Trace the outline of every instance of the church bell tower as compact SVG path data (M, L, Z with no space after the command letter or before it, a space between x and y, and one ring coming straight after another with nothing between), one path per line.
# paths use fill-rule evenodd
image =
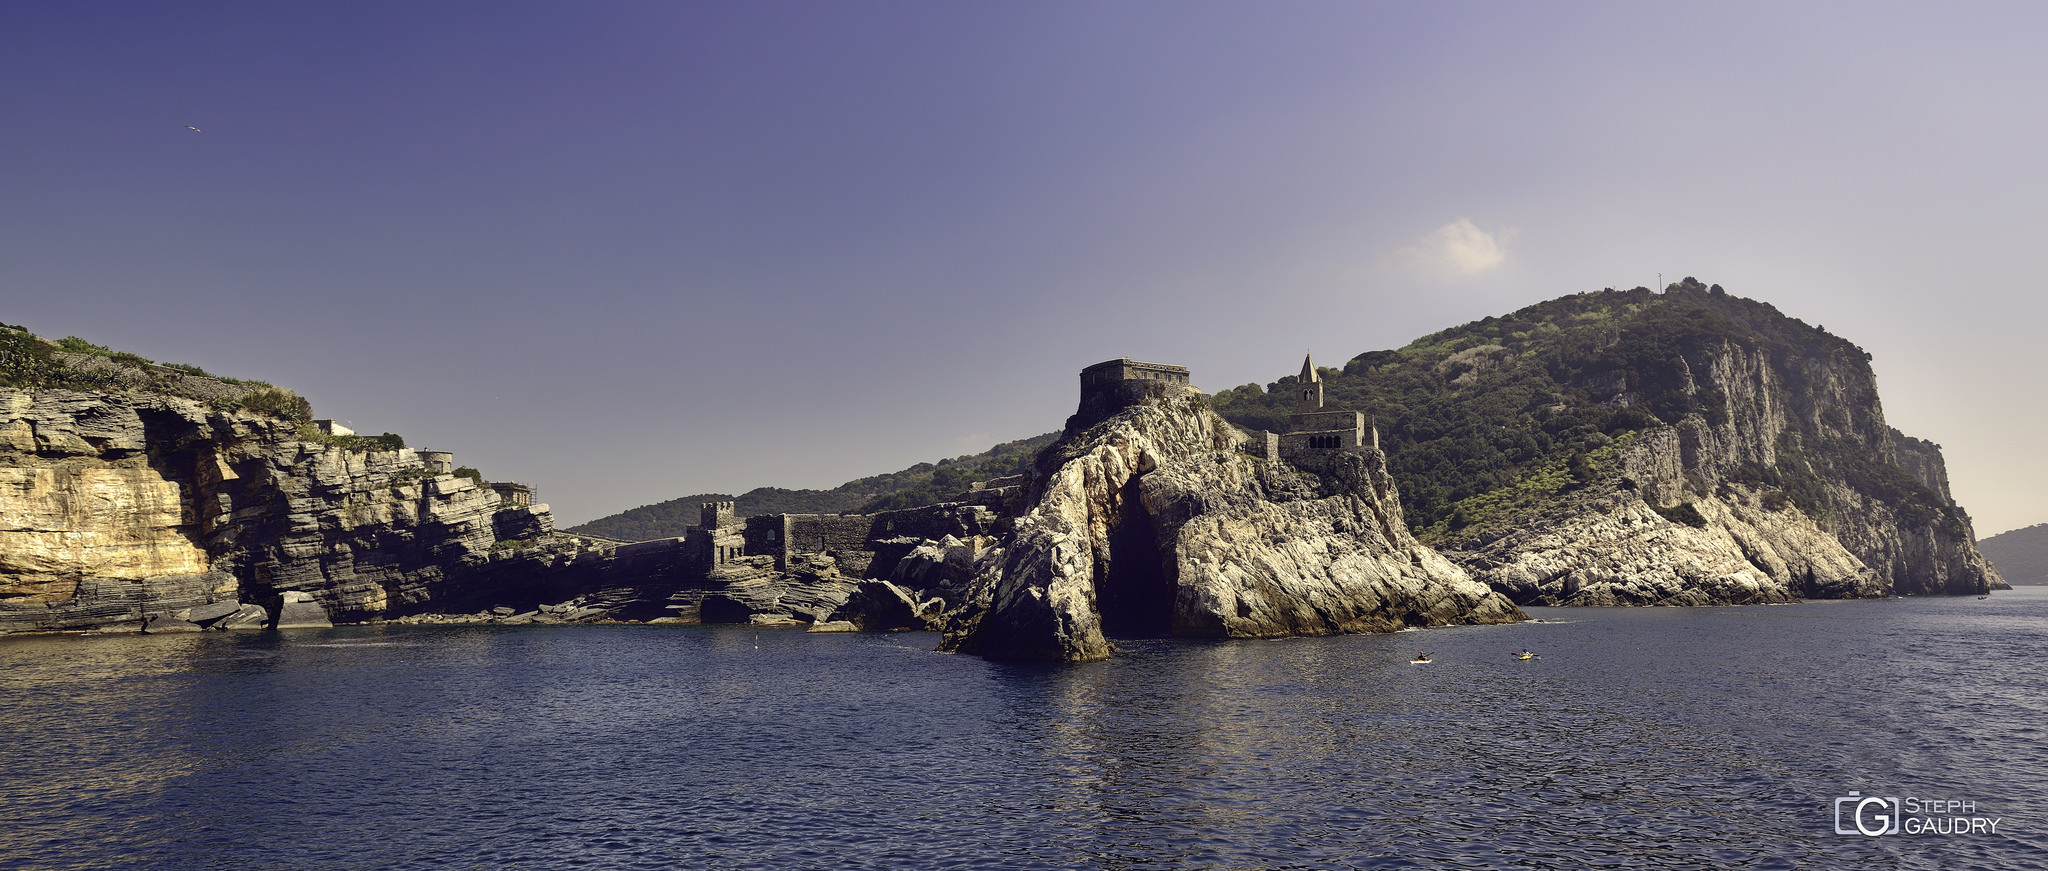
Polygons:
M1323 384L1312 362L1312 355L1306 355L1299 380L1300 398L1297 407L1296 413L1307 413L1319 410L1323 407Z

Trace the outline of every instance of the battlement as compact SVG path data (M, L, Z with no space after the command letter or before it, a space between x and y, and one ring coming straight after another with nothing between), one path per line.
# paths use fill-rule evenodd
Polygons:
M1083 369L1080 374L1081 397L1076 415L1069 420L1069 427L1090 425L1125 407L1177 395L1192 395L1200 392L1190 384L1190 372L1185 366L1137 361L1127 358L1119 358L1094 364Z
M730 501L700 502L700 526L707 530L716 530L721 528L739 525L743 521L736 516L734 502Z
M1186 367L1177 365L1136 361L1129 358L1119 358L1098 363L1084 368L1081 373L1081 384L1085 393L1091 385L1101 385L1124 381L1157 381L1172 384L1188 385L1190 373Z

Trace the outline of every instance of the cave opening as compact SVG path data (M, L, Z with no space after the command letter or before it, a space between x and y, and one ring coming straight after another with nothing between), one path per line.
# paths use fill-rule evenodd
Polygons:
M1105 636L1128 638L1169 636L1175 589L1163 566L1157 544L1155 524L1141 501L1136 478L1127 484L1121 498L1123 510L1119 523L1110 531L1107 565L1098 565L1096 583L1098 606Z

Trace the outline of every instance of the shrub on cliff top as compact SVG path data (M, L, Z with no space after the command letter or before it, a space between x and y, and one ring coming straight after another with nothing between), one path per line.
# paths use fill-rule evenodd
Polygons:
M340 448L353 453L400 450L406 446L403 437L394 433L387 432L377 436L351 435L338 436L324 433L309 422L301 422L296 436L299 441L321 444Z
M313 418L313 410L309 401L287 389L273 387L256 391L241 398L239 405L243 410L301 424L310 422Z
M77 336L67 336L55 342L57 348L64 351L99 356L107 356L112 353L108 347L91 343Z
M0 385L24 388L42 387L50 378L57 367L50 346L24 329L11 327L0 331Z

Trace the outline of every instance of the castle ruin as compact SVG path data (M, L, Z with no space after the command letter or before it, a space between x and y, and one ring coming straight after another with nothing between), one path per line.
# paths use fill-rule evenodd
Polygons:
M732 501L701 502L699 524L688 528L682 538L664 540L679 552L679 580L686 588L704 591L681 596L676 602L699 602L698 596L721 596L733 583L756 583L745 579L776 575L786 578L812 573L846 579L889 578L900 560L918 545L951 537L977 549L995 540L1022 511L1027 482L1018 476L978 483L944 503L867 514L777 514L740 517ZM1310 359L1304 361L1294 412L1285 433L1248 432L1244 451L1274 461L1283 460L1317 470L1341 454L1378 449L1377 435L1362 412L1325 406L1321 379ZM1068 422L1070 432L1087 428L1132 405L1200 394L1185 366L1138 361L1125 357L1093 364L1081 370L1078 411ZM703 610L704 619L716 621L734 616L723 611ZM695 605L672 605L688 614Z

